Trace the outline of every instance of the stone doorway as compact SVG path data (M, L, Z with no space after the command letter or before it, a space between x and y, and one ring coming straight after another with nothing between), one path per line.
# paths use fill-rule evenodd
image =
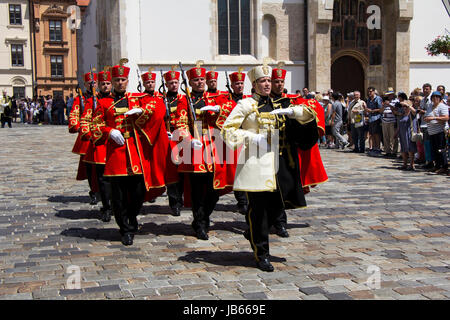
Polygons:
M349 93L357 90L361 92L361 96L364 97L365 95L365 74L364 69L359 61L355 58L351 56L342 56L335 61L332 65L331 72L331 87L335 92L337 91L341 93L345 96Z

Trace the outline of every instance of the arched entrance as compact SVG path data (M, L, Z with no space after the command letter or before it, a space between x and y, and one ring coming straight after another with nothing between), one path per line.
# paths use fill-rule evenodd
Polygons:
M363 68L360 62L355 58L351 56L346 55L338 58L332 65L331 72L331 86L334 91L341 92L344 96L348 93L356 90L361 92L361 96L364 97L365 95L365 73Z

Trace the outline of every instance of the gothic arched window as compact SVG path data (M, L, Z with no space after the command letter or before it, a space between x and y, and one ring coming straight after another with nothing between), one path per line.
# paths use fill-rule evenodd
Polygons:
M218 22L219 44L219 54L228 55L240 55L251 54L251 4L250 0L218 0Z
M360 1L359 5L358 22L361 23L365 23L366 21L366 5L364 1Z
M340 22L340 18L341 14L340 15L341 10L340 1L338 0L334 0L333 13L333 22Z
M370 46L369 55L370 66L371 65L381 65L382 59L382 52L381 45L377 44L378 45L374 45Z
M344 40L355 40L355 22L354 20L350 18L346 18L344 21Z
M358 1L356 0L351 0L350 7L350 15L355 16L358 14Z
M333 20L331 26L331 45L332 55L336 54L343 49L351 49L356 50L365 55L369 60L371 65L377 65L382 63L382 34L381 30L369 30L367 24L368 15L367 10L368 1L364 0L335 0L333 10ZM370 3L382 7L382 0L371 0Z

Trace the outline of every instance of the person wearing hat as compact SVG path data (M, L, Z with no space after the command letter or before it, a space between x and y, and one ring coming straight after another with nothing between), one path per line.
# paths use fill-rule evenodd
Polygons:
M69 117L69 122L68 126L70 134L78 134L77 138L73 147L72 152L80 156L80 158L76 180L81 181L87 179L90 187L89 198L90 196L90 203L93 205L97 204L99 196L98 195L98 187L93 176L93 166L90 164L83 161L89 146L89 141L86 139L82 139L84 134L81 127L82 116L85 110L89 108L89 104L92 103L92 91L91 86L97 88L98 74L89 72L83 75L85 92L75 98Z
M219 73L215 71L216 67L213 67L212 70L207 72L206 75L206 84L208 88L207 93L209 98L210 97L217 96L217 94L227 94L229 93L225 91L221 91L217 89L218 83L218 79Z
M106 141L96 144L93 143L92 126L92 122L94 111L94 97L91 97L82 116L81 124L82 140L89 140L89 146L87 149L86 154L83 160L86 164L89 164L95 167L96 179L102 204L101 213L101 220L108 223L111 219L112 212L111 205L111 186L108 178L103 176L106 163L106 156L107 152L106 147ZM97 106L99 100L106 98L111 94L112 84L111 71L110 73L111 66L106 66L103 71L98 73L99 89L96 96L97 102Z
M448 174L448 164L445 131L445 127L446 123L449 119L449 107L442 102L443 98L442 93L438 91L434 91L431 96L432 105L428 107L424 119L427 124L427 129L431 145L434 162L434 166L430 171L431 173L438 174Z
M235 190L247 192L249 207L247 218L249 226L249 232L244 234L249 241L254 252L257 268L270 273L274 270L269 258L269 230L282 209L305 207L306 203L300 178L299 160L297 151L297 147L307 150L316 144L319 136L316 120L316 113L310 108L305 105L291 105L284 109L281 104L276 105L270 97L272 89L272 70L266 63L262 66L256 67L247 73L256 93L250 98L240 100L225 122L222 131L223 138L229 146L235 148L242 147L239 157L239 165L236 171L234 186ZM302 131L307 135L291 135L298 130L302 130L304 126L311 127L310 132Z
M192 192L190 197L193 216L192 227L198 239L203 240L209 240L208 233L210 225L210 217L221 195L231 192L234 179L235 165L227 164L225 155L222 160L218 156L223 153L220 130L222 124L231 107L226 95L211 95L206 92L206 69L202 68L203 61L198 61L197 66L187 71L189 83L192 89L190 103L196 115L197 121L194 125L190 107L186 105L179 105L177 109L178 116L177 131L181 137L180 143L183 147L183 158L178 168L180 173L188 173L191 187L188 191ZM185 202L190 199L185 193Z
M272 88L271 95L274 105L281 104L282 108L287 108L291 105L308 105L317 115L317 124L311 123L312 126L317 126L321 137L325 135L325 127L324 110L320 103L314 100L310 100L305 99L300 95L291 95L284 93L285 89L285 81L288 70L282 69L284 62L279 62L277 68L272 69ZM309 187L314 187L329 180L324 167L322 161L318 144L315 144L311 149L305 150L298 149L298 154L300 162L302 184L304 189L305 194L309 192ZM274 226L278 235L285 238L289 237L287 230L287 218L286 211L282 208ZM298 133L303 134L303 132Z
M92 140L98 146L106 141L107 151L104 176L110 179L112 194L112 211L120 230L122 244L128 246L133 244L134 236L138 229L137 217L145 199L159 196L165 192L165 171L169 150L169 143L164 121L164 117L166 113L165 106L160 98L152 97L144 93L127 93L130 69L123 65L129 61L121 58L120 64L112 67L111 72L113 91L111 95L100 100L92 121Z
M148 72L145 73L141 75L141 78L145 89L145 93L153 97L153 96L160 97L162 96L159 92L155 92L156 84L156 73L153 72L154 68L149 68Z

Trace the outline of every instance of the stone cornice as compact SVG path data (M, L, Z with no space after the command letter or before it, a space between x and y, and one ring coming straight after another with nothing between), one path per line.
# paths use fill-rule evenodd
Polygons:
M14 38L5 38L5 43L6 45L13 44L24 44L26 47L28 40L27 38L22 38L16 37Z

